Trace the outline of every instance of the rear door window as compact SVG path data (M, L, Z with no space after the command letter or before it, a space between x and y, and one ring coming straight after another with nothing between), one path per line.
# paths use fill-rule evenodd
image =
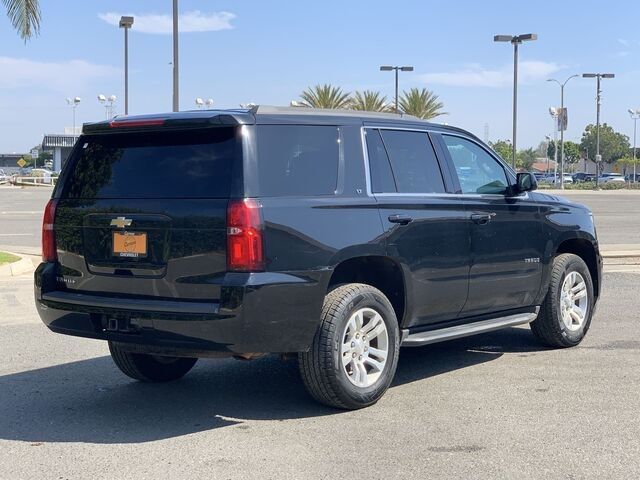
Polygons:
M391 164L397 192L402 193L445 193L445 188L443 178L432 144L426 132L395 130L380 130L383 142Z
M198 131L172 131L95 135L82 136L69 166L72 170L62 192L62 198L225 198L229 196L233 166L241 154L235 128L212 128Z
M318 196L336 194L339 160L339 129L335 126L259 125L258 130L258 175L260 196Z

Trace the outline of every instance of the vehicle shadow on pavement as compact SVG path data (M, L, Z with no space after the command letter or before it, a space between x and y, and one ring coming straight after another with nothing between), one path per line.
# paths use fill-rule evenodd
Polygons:
M241 425L246 420L286 420L338 414L343 412L318 405L306 394L298 373L296 360L283 362L277 357L271 356L249 362L233 360L202 360L191 373L179 381L167 384L145 384L131 381L118 371L108 356L104 356L0 377L0 439L33 442L82 442L103 444L148 442L224 427L248 429L249 425ZM505 352L527 352L538 350L530 331L519 329L508 330L432 346L402 350L394 387L497 359Z

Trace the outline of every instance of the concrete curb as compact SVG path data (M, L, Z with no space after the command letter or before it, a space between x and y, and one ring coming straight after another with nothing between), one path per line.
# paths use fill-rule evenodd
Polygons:
M33 272L35 269L34 265L32 261L29 257L23 255L17 254L11 252L7 252L20 257L20 260L12 263L0 266L0 277L16 276L25 274Z

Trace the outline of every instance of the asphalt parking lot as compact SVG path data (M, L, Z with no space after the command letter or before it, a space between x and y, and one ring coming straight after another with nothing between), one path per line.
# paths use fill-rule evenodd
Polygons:
M230 360L202 360L188 376L173 384L158 385L138 384L124 377L111 362L105 343L53 334L38 322L31 300L31 280L29 276L0 281L0 479L62 478L121 479L264 478L277 479L324 478L470 478L567 479L600 478L633 479L640 477L640 342L638 334L640 315L635 307L640 274L605 274L605 291L589 334L581 346L566 350L540 349L527 328L517 328L418 349L403 350L395 384L376 406L355 412L342 412L318 406L306 395L293 361L283 362L273 356L249 362Z
M396 382L376 406L355 412L342 412L317 405L306 395L295 363L271 356L248 362L233 360L202 360L190 374L176 383L160 385L137 384L121 374L112 363L105 343L53 334L40 323L33 304L31 275L0 278L0 479L126 479L149 478L166 479L441 478L589 479L593 478L640 479L640 313L637 308L640 268L634 273L605 273L603 295L587 338L578 348L553 351L537 346L527 326L421 348L402 350ZM602 244L640 244L640 193L570 193L565 196L592 207ZM39 248L41 212L51 190L0 187L0 245Z

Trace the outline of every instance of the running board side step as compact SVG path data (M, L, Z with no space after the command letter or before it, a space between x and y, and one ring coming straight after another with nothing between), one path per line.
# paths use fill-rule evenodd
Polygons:
M527 324L535 320L538 314L539 307L536 307L536 312L522 313L480 321L436 330L420 332L408 335L403 341L401 346L405 347L420 346L464 337L497 330L508 327Z

